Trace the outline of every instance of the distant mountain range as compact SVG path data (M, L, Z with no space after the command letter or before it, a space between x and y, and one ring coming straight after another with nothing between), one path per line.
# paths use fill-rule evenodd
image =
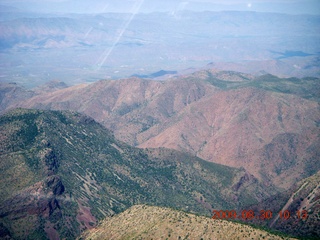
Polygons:
M82 14L46 14L5 11L0 15L0 52L2 60L0 64L1 81L17 82L27 86L34 86L49 80L56 79L64 80L69 85L108 78L122 78L134 75L153 77L152 74L164 69L180 73L191 67L201 69L211 62L213 67L223 70L231 70L252 73L257 73L264 71L279 76L288 76L303 77L310 76L319 77L319 28L320 20L319 16L250 12L201 12L181 11L178 16L167 13L130 14L112 13L86 15Z

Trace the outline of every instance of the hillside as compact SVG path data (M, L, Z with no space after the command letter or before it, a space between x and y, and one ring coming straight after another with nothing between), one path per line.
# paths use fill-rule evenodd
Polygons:
M208 70L165 81L154 81L136 78L117 80L105 80L90 84L77 85L52 92L46 92L6 107L11 108L19 106L30 108L64 110L71 110L87 114L113 131L117 138L129 144L145 148L164 147L188 152L209 161L235 167L241 166L263 181L266 185L275 184L286 189L296 182L315 173L319 170L318 158L320 146L319 129L320 110L319 112L320 81L316 78L281 78L271 75L265 75L257 77L247 74L227 71L221 72L213 70Z
M320 231L319 227L320 223L320 172L319 172L293 185L291 188L284 192L278 194L254 206L248 207L258 213L262 209L267 209L273 212L273 217L269 220L259 221L255 220L251 222L253 223L279 230L286 233L301 237L312 239L320 239Z
M111 132L89 117L78 113L70 112L17 109L0 116L0 225L2 235L21 240L27 238L38 239L75 238L84 230L96 225L97 221L120 212L136 204L150 204L170 207L206 215L210 215L212 209L242 209L249 204L255 204L276 193L275 189L262 187L258 180L243 169L238 169L208 162L188 154L166 149L140 149L132 147L115 139Z
M204 159L230 166L242 166L267 183L271 181L281 187L288 187L300 179L316 172L320 145L318 121L320 114L318 101L311 101L301 97L301 93L294 91L294 84L276 79L270 83L265 80L242 80L241 82L233 81L213 80L215 85L223 85L220 89L211 94L207 94L197 101L187 106L168 120L151 128L139 135L141 143L138 147L164 147L177 149L181 151L188 151ZM289 86L294 94L283 93L278 90L287 91L282 85ZM306 79L299 84L308 84ZM266 80L272 76L265 76ZM311 93L310 90L303 93ZM315 86L315 91L319 92ZM316 92L312 96L317 96Z
M141 205L134 206L122 213L105 220L97 227L85 233L81 239L90 239L94 240L111 239L115 240L122 239L223 239L227 240L238 239L293 239L291 238L285 238L271 234L265 231L256 229L249 226L223 220L215 220L205 217L165 208Z

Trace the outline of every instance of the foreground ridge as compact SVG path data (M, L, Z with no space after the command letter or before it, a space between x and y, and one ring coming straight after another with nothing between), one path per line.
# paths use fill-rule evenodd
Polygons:
M161 207L157 207L144 205L137 205L111 218L108 218L101 223L100 226L83 234L81 239L90 239L94 240L105 239L189 239L273 239L294 239L290 238L277 236L266 231L254 228L250 226L223 220L215 220L205 217Z

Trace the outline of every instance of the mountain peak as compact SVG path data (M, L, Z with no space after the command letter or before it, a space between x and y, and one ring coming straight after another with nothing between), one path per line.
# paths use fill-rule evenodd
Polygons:
M36 93L40 93L49 92L47 93L53 92L58 90L63 89L68 87L68 85L62 81L58 80L52 80L40 86L35 88L34 90Z

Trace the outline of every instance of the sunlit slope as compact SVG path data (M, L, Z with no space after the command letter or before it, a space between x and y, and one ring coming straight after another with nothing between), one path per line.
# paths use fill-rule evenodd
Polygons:
M257 203L274 193L273 188L263 189L257 179L242 169L237 169L207 162L187 154L165 149L144 150L132 147L115 139L111 132L91 118L77 113L70 112L16 109L0 117L0 221L3 232L16 239L24 239L28 237L36 239L53 238L73 238L79 235L82 230L95 226L98 220L122 211L135 204L145 203L176 208L203 214L210 215L212 208L221 209L240 209L249 204Z
M141 205L137 205L132 207L124 212L111 218L108 218L101 223L98 227L86 232L83 236L84 239L100 240L107 239L113 240L124 239L223 239L227 240L236 239L291 239L286 237L280 237L262 230L256 229L249 226L223 220L215 220L205 217L165 208Z

